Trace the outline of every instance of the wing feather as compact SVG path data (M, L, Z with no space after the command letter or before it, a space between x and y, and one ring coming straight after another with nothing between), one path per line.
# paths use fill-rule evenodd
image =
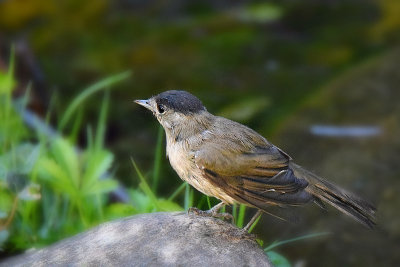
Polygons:
M264 209L269 205L284 205L282 204L296 205L308 202L312 196L303 190L308 184L306 180L297 178L289 167L290 157L274 146L268 144L263 147L255 147L242 151L238 151L237 147L233 146L227 147L220 147L213 145L210 147L204 147L195 153L195 160L196 164L213 185L221 188L230 196L238 201L238 202Z

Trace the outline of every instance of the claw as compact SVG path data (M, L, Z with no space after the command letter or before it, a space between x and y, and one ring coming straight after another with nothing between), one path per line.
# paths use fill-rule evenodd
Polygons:
M193 213L196 215L202 215L202 213L206 212L204 211L203 211L195 207L190 207L187 212L188 214Z
M188 214L191 213L195 214L196 215L207 217L222 218L228 220L230 220L233 224L234 222L234 218L231 214L227 213L219 213L218 211L222 205L225 205L221 202L222 203L218 204L214 207L209 210L204 211L194 207L190 207L188 210Z

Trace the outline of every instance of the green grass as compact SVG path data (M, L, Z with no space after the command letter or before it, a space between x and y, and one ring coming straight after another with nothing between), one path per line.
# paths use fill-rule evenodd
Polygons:
M0 151L0 250L11 251L43 246L70 235L74 234L111 218L125 216L128 210L133 214L136 210L131 208L133 203L119 203L115 205L108 202L109 194L119 186L118 182L113 176L111 171L113 165L114 155L104 147L104 142L109 104L109 97L108 88L128 77L130 73L126 72L108 77L86 88L73 100L64 113L58 126L59 132L53 136L47 136L39 124L33 131L25 125L19 112L24 110L29 98L29 89L25 96L20 99L12 99L12 93L17 83L14 77L14 58L11 54L8 72L0 72L0 119L2 123L0 127L0 138L1 142ZM87 146L79 148L75 142L77 133L82 131L82 105L91 96L98 91L105 91L104 97L99 110L99 117L95 130L90 127L86 127L87 135ZM73 130L69 134L65 133L69 124ZM47 118L52 114L50 109Z
M112 85L126 79L131 75L131 71L127 71L122 73L110 76L90 86L85 89L77 96L74 99L67 108L64 113L60 121L59 126L60 131L64 130L67 124L72 118L73 114L77 111L88 98L99 91L107 89Z

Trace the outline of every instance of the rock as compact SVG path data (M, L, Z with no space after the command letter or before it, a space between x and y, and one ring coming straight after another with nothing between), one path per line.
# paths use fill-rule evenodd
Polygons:
M28 252L1 262L0 266L52 266L56 265L79 266L208 266L271 266L267 257L259 246L251 237L242 235L239 228L215 218L205 217L179 212L175 213L162 213L142 214L105 223L78 235L58 242L48 247L35 251Z

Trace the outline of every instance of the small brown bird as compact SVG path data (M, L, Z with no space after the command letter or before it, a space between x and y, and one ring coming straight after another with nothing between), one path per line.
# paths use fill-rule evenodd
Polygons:
M206 195L218 198L221 202L208 211L201 211L194 209L197 213L218 217L231 217L230 215L217 213L223 205L239 203L259 209L257 213L243 229L247 231L252 224L262 211L267 212L268 207L273 205L282 206L297 206L313 202L323 207L324 202L329 204L363 224L371 228L375 225L375 207L366 201L302 168L293 162L291 157L253 130L243 125L225 118L213 115L209 113L198 98L187 92L174 90L161 93L146 100L136 100L135 102L151 110L166 132L167 148L167 155L173 168L182 179Z

